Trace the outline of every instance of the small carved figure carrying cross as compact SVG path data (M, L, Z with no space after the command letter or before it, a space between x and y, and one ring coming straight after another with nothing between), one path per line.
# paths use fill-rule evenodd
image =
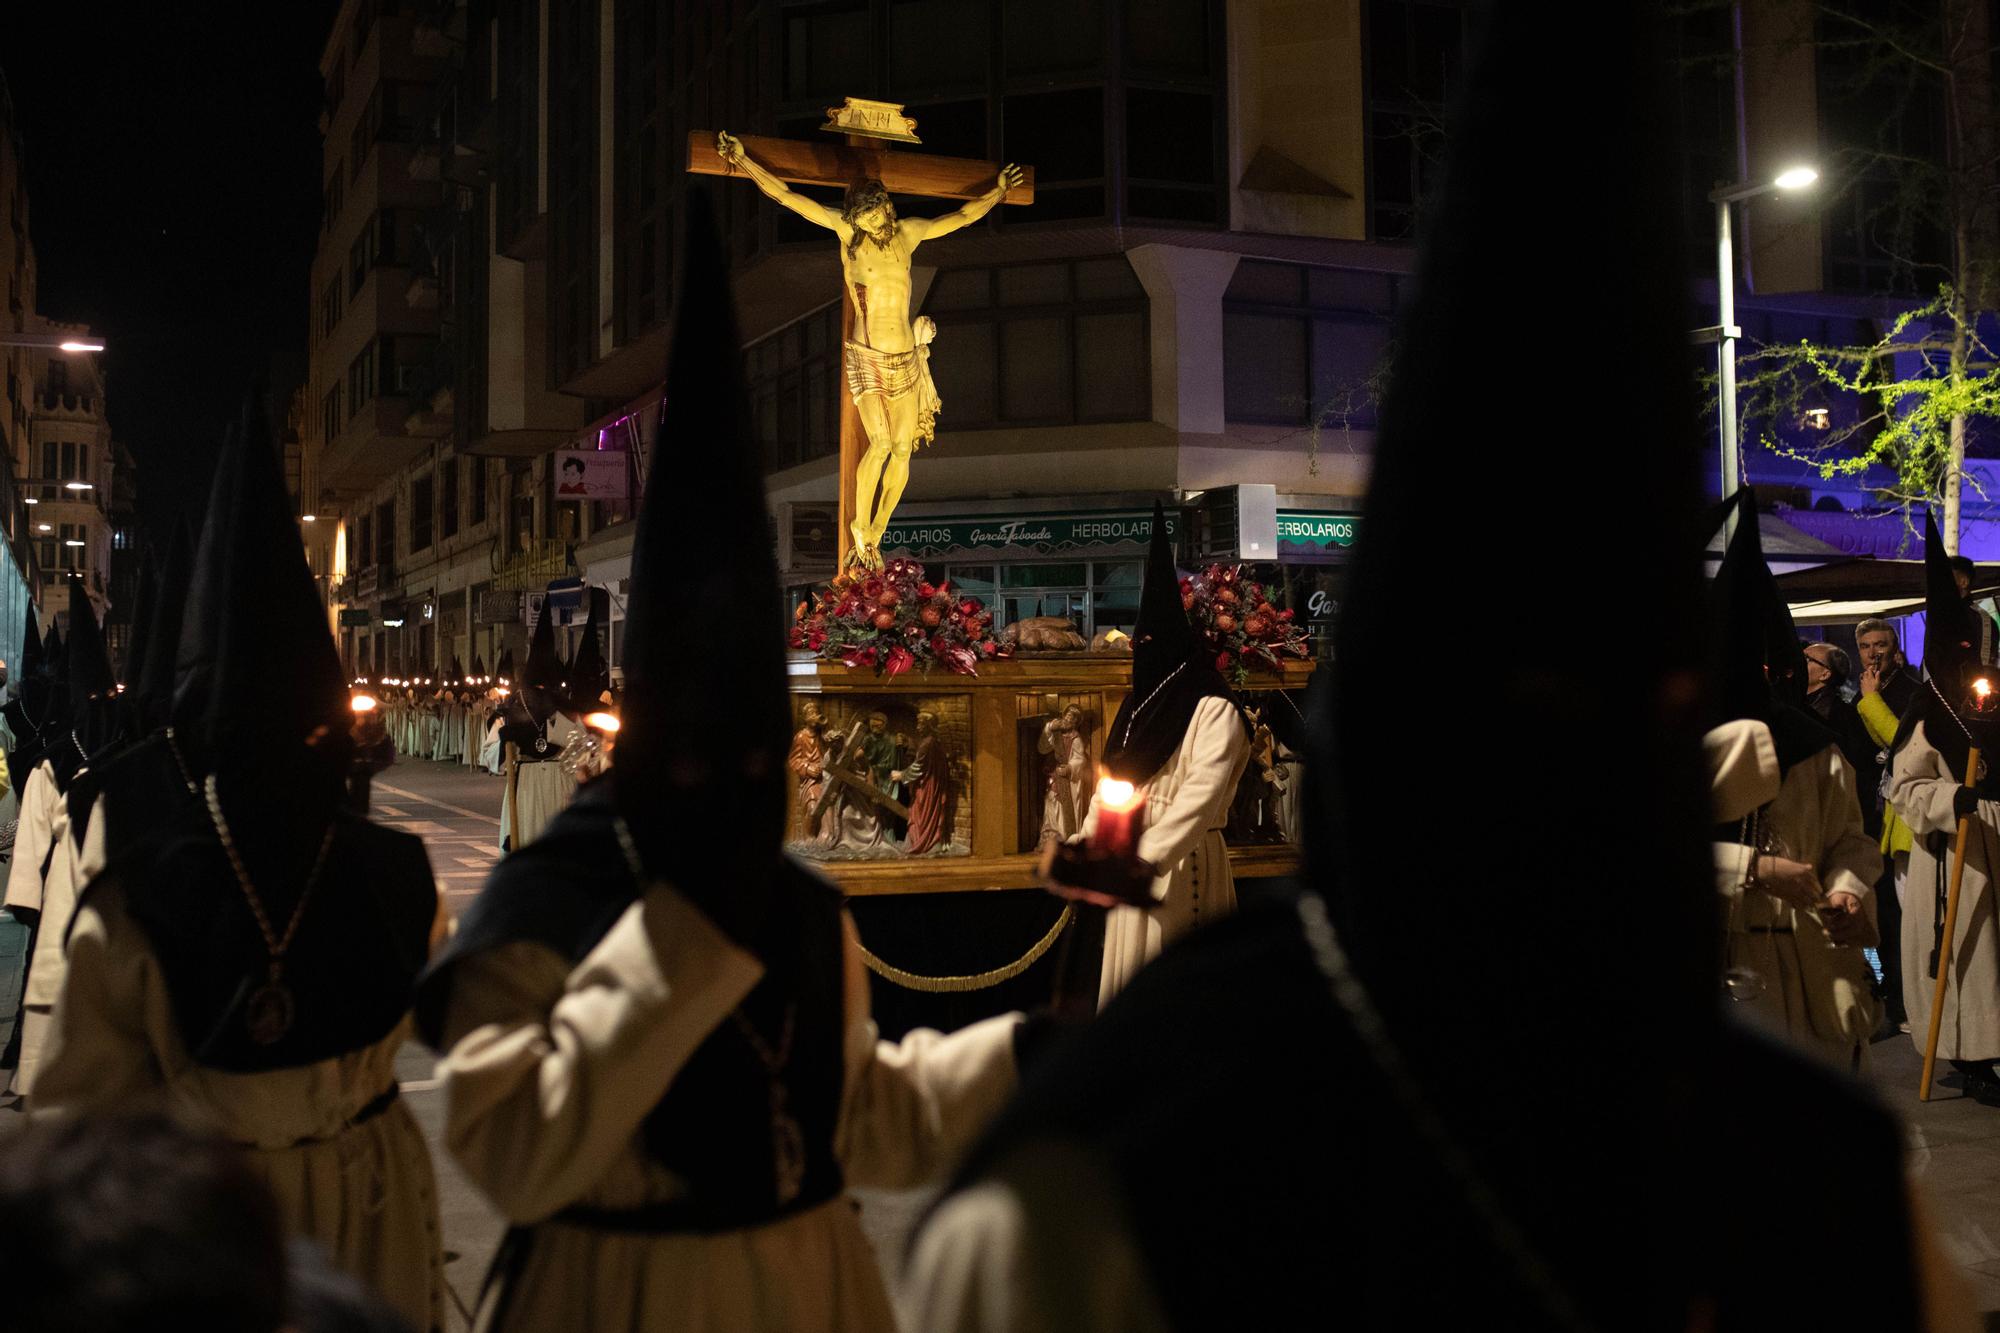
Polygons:
M843 438L841 563L881 568L880 543L907 483L912 452L933 439L941 404L929 372L929 346L937 329L928 317L911 318L912 253L923 241L956 231L981 218L1003 200L1024 202L1032 198L1032 182L1021 169L886 151L828 153L790 140L741 140L725 131L714 134L713 151L722 171L741 171L778 204L837 235L848 303L843 352L844 392L854 405L867 441L866 451L853 458ZM959 209L935 218L898 218L889 196L892 189L900 193L967 199ZM785 181L846 185L845 199L837 209L790 190ZM965 179L967 169L985 166L987 187L972 194ZM695 145L691 140L689 168L696 171Z

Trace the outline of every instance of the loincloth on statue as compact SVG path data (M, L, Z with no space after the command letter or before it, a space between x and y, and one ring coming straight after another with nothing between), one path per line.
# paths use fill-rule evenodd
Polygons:
M932 442L935 434L935 420L942 406L929 370L929 349L927 345L914 347L903 352L886 352L848 340L844 345L843 367L850 396L858 403L865 394L878 394L892 401L915 393L918 397L917 427L914 444L921 446Z

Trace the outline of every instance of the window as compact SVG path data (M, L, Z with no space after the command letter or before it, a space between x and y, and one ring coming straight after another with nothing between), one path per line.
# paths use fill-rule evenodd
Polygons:
M598 114L596 88L598 50L596 0L577 0L549 10L549 261L552 373L557 386L596 360L598 227L595 216Z
M324 210L323 225L326 230L331 230L343 208L345 180L343 164L337 162L323 192Z
M759 340L746 349L745 365L752 415L765 466L773 471L832 454L838 450L838 405L834 397L839 374L838 357L840 305L836 302Z
M498 82L495 99L498 151L494 177L497 247L505 252L535 219L538 209L540 142L541 0L500 0L498 22Z
M469 507L469 522L475 526L485 522L487 517L488 477L487 466L484 459L472 458L470 462L471 493Z
M783 89L786 100L809 101L828 99L834 104L857 87L872 87L871 67L872 31L868 6L850 4L834 10L822 9L786 15L784 22Z
M342 424L341 391L337 385L323 397L320 409L321 443L331 442L338 436Z
M1373 234L1384 239L1410 238L1416 234L1418 217L1441 168L1445 135L1444 114L1459 86L1465 46L1464 15L1459 5L1445 0L1370 0L1367 11L1367 60L1369 159L1369 210Z
M440 512L440 530L443 538L449 539L455 536L459 529L459 464L457 458L448 458L440 464L438 476Z
M375 552L373 540L373 517L363 513L358 522L358 539L355 550L357 568L369 567L374 564Z
M986 426L1146 420L1151 412L1150 361L1146 295L1123 256L1110 256L1076 261L945 271L934 281L923 308L940 326L931 357L932 374L945 405L940 430Z
M44 480L58 480L61 476L60 445L53 441L45 441L42 448L42 464L41 475Z
M57 568L59 546L56 539L45 537L37 541L38 562L43 570L53 570ZM53 582L54 580L45 575L45 582Z
M1375 421L1375 388L1387 349L1389 321L1395 298L1394 278L1386 274L1245 260L1240 262L1224 297L1225 416L1231 421L1291 425L1326 424L1372 426Z
M372 341L350 364L347 377L348 416L352 417L377 395L377 343Z
M377 505L375 527L377 563L387 568L393 568L396 542L395 517L395 505L393 501L387 501Z
M57 564L62 570L88 570L87 546L80 544L86 540L86 529L82 524L58 524L60 548L57 554Z
M322 338L330 337L337 327L343 312L343 291L341 277L337 275L329 280L320 297L320 310L319 331Z
M666 183L674 178L667 151L672 144L667 79L670 53L665 39L673 24L656 0L618 0L615 73L613 249L616 272L613 311L617 341L624 344L665 319L672 247Z
M379 230L372 222L357 237L350 248L348 264L349 276L349 294L354 295L359 293L370 271L378 261Z
M432 528L435 505L435 480L432 474L426 474L412 482L412 499L410 516L411 530L410 549L414 552L428 549L432 543Z
M117 551L130 550L130 530L123 526L113 528L112 539L112 550Z

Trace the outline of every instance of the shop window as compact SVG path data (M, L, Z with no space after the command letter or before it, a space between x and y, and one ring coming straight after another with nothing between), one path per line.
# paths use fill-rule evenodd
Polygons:
M1136 623L1143 580L1143 563L1133 562L1098 562L1093 567L1092 600L1092 635L1116 628L1130 635Z

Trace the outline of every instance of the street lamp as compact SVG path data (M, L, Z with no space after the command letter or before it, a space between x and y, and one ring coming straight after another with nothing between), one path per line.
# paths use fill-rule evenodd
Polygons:
M19 333L15 334L0 334L0 347L18 348L69 353L92 353L106 350L106 344L99 338L72 334L41 334Z
M1726 499L1740 487L1737 429L1737 402L1734 346L1742 331L1734 319L1734 272L1731 205L1777 191L1794 192L1808 188L1819 180L1818 170L1805 164L1787 168L1768 181L1719 186L1708 197L1717 208L1718 325L1695 331L1695 342L1717 341L1718 351L1721 470L1722 496ZM1725 525L1725 541L1733 532L1733 515Z

